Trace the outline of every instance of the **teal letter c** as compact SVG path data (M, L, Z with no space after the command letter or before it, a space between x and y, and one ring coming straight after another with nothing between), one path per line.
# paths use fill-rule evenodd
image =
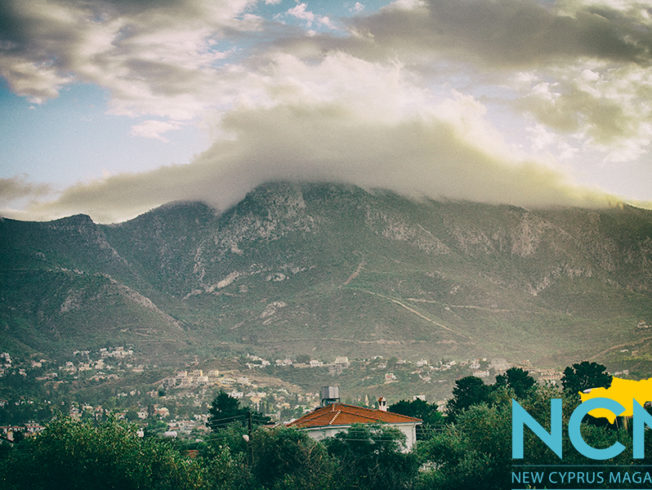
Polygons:
M626 447L618 441L606 448L600 449L592 447L585 442L582 436L580 428L583 418L591 411L597 408L608 409L617 416L624 412L625 408L619 403L611 399L605 398L593 398L583 403L575 409L569 420L568 431L571 442L576 449L583 455L588 458L596 460L606 460L618 456Z

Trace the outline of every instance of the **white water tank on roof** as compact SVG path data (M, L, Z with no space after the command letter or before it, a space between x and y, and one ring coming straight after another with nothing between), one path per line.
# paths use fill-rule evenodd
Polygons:
M339 386L323 386L321 389L321 405L324 406L330 405L334 403L338 403L340 400L339 390Z

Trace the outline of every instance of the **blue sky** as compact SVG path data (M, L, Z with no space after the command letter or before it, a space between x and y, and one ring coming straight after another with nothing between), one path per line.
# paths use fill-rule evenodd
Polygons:
M116 173L135 170L144 171L154 169L162 164L187 163L193 156L206 148L209 142L206 133L190 126L176 132L173 138L166 142L155 139L136 137L130 134L132 126L142 119L107 114L108 91L93 85L75 84L63 90L58 97L43 104L33 104L4 87L0 99L6 117L0 122L0 144L3 148L3 176L27 175L31 180L61 189L78 181L86 181Z
M534 0L416 0L345 2L279 0L173 0L158 2L9 0L0 6L0 145L0 214L21 219L50 219L82 211L103 222L127 219L166 202L179 199L201 199L223 210L265 180L328 180L389 189L409 195L538 206L559 205L604 206L621 200L646 207L652 199L652 35L652 9L645 1L595 0L538 1Z

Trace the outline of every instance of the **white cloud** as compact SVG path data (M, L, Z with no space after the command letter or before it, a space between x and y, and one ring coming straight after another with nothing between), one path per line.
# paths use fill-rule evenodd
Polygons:
M569 134L583 142L585 149L592 148L602 152L606 160L615 162L636 159L648 151L652 140L652 79L649 69L632 64L620 65L605 62L587 61L573 66L565 65L532 72L528 81L517 82L521 98L516 102L519 108L529 112L549 127Z
M12 91L17 94L26 97L31 102L35 104L41 104L46 100L57 96L61 88L72 81L71 77L59 74L57 70L45 62L37 63L26 61L20 57L8 55L0 52L0 74L7 82Z
M332 30L336 30L338 29L328 16L324 16L316 14L308 9L306 3L298 3L295 6L287 10L286 14L301 20L305 21L308 27L312 27L314 24L318 24ZM305 34L311 37L317 34L314 30L308 30Z
M333 23L328 16L318 16L318 22L324 26L325 26L332 30L336 30L337 28Z
M305 20L310 26L314 22L315 18L315 14L307 9L307 3L300 3L287 10L287 14L288 14L298 19Z
M29 2L11 0L1 5L0 72L14 92L39 103L56 96L63 86L76 81L98 84L110 91L110 113L146 119L132 127L132 135L166 141L166 133L200 121L213 127L216 144L190 165L162 168L146 174L114 175L93 183L71 186L55 201L32 206L32 211L46 215L90 210L99 220L119 219L173 199L209 198L223 207L265 179L331 179L367 186L384 186L404 193L526 204L565 203L595 203L604 197L570 184L565 176L550 169L572 160L586 166L645 160L652 143L652 48L649 13L644 3L615 0L564 0L553 3L530 0L477 1L473 0L397 0L374 14L336 21L350 30L330 36L323 31L338 28L331 18L311 12L306 2L298 2L278 18L302 20L285 26L253 15L254 0L149 2L37 0ZM508 131L514 127L525 136L519 146L509 142ZM357 1L352 9L359 13L365 6ZM597 164L580 155L598 155ZM501 118L509 121L499 132Z
M236 202L255 186L271 180L316 181L351 183L368 188L386 188L409 196L420 197L463 199L530 206L561 205L605 205L608 197L573 185L560 174L534 162L522 161L505 162L492 156L491 149L477 146L451 124L433 117L408 119L394 123L372 120L364 115L352 114L347 107L335 104L318 104L309 106L285 105L263 110L243 110L231 113L225 120L225 128L232 138L220 140L190 165L164 167L144 174L124 174L67 189L57 200L32 206L30 210L36 216L64 215L83 210L99 221L113 221L130 217L170 200L202 199L224 209Z
M137 125L134 125L131 129L131 135L134 136L153 139L157 139L163 142L168 142L168 140L162 135L168 132L180 129L181 127L180 123L156 120L147 120Z
M408 10L412 10L421 8L425 6L426 2L423 0L395 0L388 5L388 6L383 9L386 11L390 11L393 9Z
M185 119L194 118L205 105L202 100L217 74L216 65L228 55L228 51L219 50L215 43L231 32L260 29L260 19L245 12L254 0L218 1L207 0L149 3L109 1L79 2L34 0L29 2L11 0L0 5L0 19L7 27L0 35L0 73L15 92L35 102L42 102L57 95L62 86L75 81L94 83L111 90L114 113L130 115L146 114Z
M227 112L221 119L221 135L213 146L188 165L164 167L144 174L123 174L69 188L57 200L32 206L31 212L38 216L68 214L83 210L102 222L123 219L168 201L182 199L203 199L223 209L233 204L255 186L270 180L329 181L350 183L370 188L386 188L411 196L443 197L525 205L568 204L594 205L608 202L604 195L573 185L566 177L507 144L486 119L486 107L473 97L457 92L435 99L430 92L418 87L411 73L398 64L373 63L340 53L332 53L317 64L302 61L291 55L276 55L273 63L260 73L263 95L252 104L243 104Z

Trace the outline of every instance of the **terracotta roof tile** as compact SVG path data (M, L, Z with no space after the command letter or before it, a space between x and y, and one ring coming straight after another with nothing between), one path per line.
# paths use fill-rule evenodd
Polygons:
M375 409L371 409L339 403L335 403L324 407L321 407L286 425L290 427L305 428L335 425L339 426L346 425L372 423L422 423L421 419Z

